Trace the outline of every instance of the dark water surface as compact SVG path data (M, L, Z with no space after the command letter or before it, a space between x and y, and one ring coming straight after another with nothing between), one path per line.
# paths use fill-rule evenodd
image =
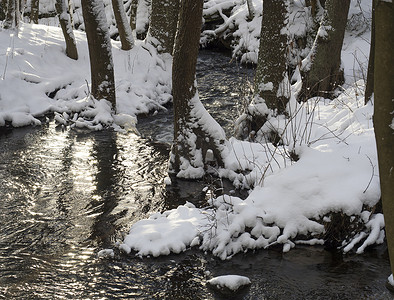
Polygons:
M114 259L99 259L96 254L101 249L111 247L126 234L132 223L147 216L152 212L172 208L187 201L200 204L206 199L201 190L205 183L177 182L173 188L166 188L163 182L166 172L171 130L171 110L140 120L139 129L142 136L105 131L93 132L74 130L59 131L52 121L38 128L2 129L0 135L0 299L223 299L205 286L206 280L218 275L235 274L248 276L253 284L235 299L393 299L384 286L390 271L389 262L384 247L373 250L364 255L337 256L318 247L298 247L285 254L274 250L263 250L236 256L228 261L223 261L194 249L179 255L142 259L117 253ZM228 64L229 58L222 55L204 52L200 57L198 70L201 97L211 111L220 105L221 111L213 111L219 121L231 133L231 125L237 113L238 98L242 96L245 79L252 72Z

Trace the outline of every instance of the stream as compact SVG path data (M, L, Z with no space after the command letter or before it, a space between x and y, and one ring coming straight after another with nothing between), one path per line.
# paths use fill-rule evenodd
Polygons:
M385 245L370 250L362 255L341 255L326 251L321 247L299 246L285 254L275 249L255 251L237 255L230 260L223 261L197 249L191 249L181 254L152 258L142 258L117 253L114 259L98 258L97 252L105 248L114 248L115 243L121 241L133 223L154 212L174 208L186 201L202 206L207 196L201 191L207 184L203 182L177 181L169 188L162 183L167 171L167 162L172 136L172 109L140 118L138 128L140 134L108 131L92 132L85 130L61 130L51 119L40 127L0 128L0 299L224 299L206 286L206 281L215 276L233 274L248 276L252 285L233 299L394 299L384 285L391 270ZM242 99L254 71L241 67L221 53L202 51L199 58L197 75L201 100L230 136L233 124L242 106ZM224 189L227 193L233 187L225 182Z

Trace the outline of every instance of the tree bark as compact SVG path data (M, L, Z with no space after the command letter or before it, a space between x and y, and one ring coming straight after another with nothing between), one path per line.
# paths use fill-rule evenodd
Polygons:
M290 87L287 75L287 45L288 39L285 28L287 23L288 9L286 0L265 0L263 3L263 15L260 39L259 55L254 84L254 93L264 100L265 104L272 110L276 110L280 113L284 112L290 96Z
M7 29L15 28L16 26L16 2L19 0L8 0L7 9L6 18L4 22L4 28Z
M104 9L104 3L100 0L82 0L81 2L85 27L88 43L90 61L91 75L91 92L93 97L99 100L104 99L108 100L112 105L113 109L116 110L116 99L115 90L114 69L113 64L111 42L109 34L109 30Z
M128 21L127 20L126 14L124 9L123 0L112 0L112 2L113 10L118 30L121 43L121 49L124 50L130 50L134 45L134 41L131 28Z
M68 8L68 9L70 20L71 27L74 31L74 8L73 1L71 0L67 0Z
M76 60L78 59L78 52L77 50L75 38L73 32L69 15L67 12L67 7L66 0L56 0L56 2L55 6L59 19L63 34L65 38L66 46L66 55L70 58Z
M303 87L303 97L306 99L313 96L329 96L334 89L344 81L343 72L340 67L341 65L341 52L347 19L350 4L350 0L327 0L325 4L325 9L323 17L311 51L307 57L303 61L302 66L302 70L304 74Z
M149 42L156 46L159 53L173 53L174 41L177 28L177 24L179 12L179 0L152 0L152 7L150 23L148 34L147 38Z
M5 20L6 16L7 8L7 0L0 0L0 20Z
M254 18L255 14L255 9L253 3L253 1L251 0L246 0L248 9L248 19L251 20Z
M374 90L374 70L375 48L375 12L376 0L372 0L372 25L371 32L370 51L368 63L367 76L365 94L364 100L365 104L367 104L371 98L373 94Z
M139 1L137 0L131 0L130 7L130 26L132 31L137 29L136 28L137 15L138 3Z
M223 129L214 120L205 109L199 99L196 84L195 75L202 19L203 0L182 0L178 30L175 43L173 62L173 86L174 120L174 143L172 149L170 160L169 173L175 173L178 177L191 178L203 177L207 163L216 163L218 166L224 166L222 155L224 149L225 135Z
M264 125L269 110L273 111L279 114L284 112L290 97L290 83L287 74L287 51L288 39L286 27L288 16L288 5L286 0L264 0L263 5L263 16L262 20L258 60L254 82L254 96L252 101L236 128L236 134L238 138L244 139L248 137L253 137L256 132Z
M31 23L32 21L34 24L38 24L39 16L39 0L31 0L30 20Z
M392 274L394 274L394 174L394 87L393 81L394 75L394 57L393 53L394 45L394 3L381 0L377 0L375 10L376 17L375 22L375 48L374 87L374 128L377 147L381 192L385 225L386 235L391 266Z

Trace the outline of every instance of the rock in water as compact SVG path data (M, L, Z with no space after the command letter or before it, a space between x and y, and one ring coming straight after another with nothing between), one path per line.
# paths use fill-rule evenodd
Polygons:
M251 284L251 282L249 278L244 276L234 275L226 275L222 276L214 277L207 282L207 285L214 290L219 292L224 295L229 296L234 295L242 290L242 289Z

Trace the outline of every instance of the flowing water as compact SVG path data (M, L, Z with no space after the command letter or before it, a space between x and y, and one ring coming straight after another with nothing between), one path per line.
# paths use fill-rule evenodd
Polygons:
M172 114L170 110L140 119L138 127L141 135L120 133L108 131L92 132L81 130L60 130L51 120L41 127L12 129L0 128L0 299L224 299L205 286L206 280L214 276L229 274L246 275L253 284L234 299L393 299L384 286L391 269L384 246L362 255L335 255L319 247L298 247L285 254L275 250L263 250L238 255L225 262L194 249L178 255L142 259L117 253L114 259L99 259L96 254L101 249L111 247L126 234L132 223L154 212L172 208L187 201L202 205L206 197L202 190L203 182L178 181L170 188L163 185L172 133ZM236 118L247 77L253 72L228 63L230 59L222 54L203 52L199 59L198 74L201 99L230 135L232 122Z

